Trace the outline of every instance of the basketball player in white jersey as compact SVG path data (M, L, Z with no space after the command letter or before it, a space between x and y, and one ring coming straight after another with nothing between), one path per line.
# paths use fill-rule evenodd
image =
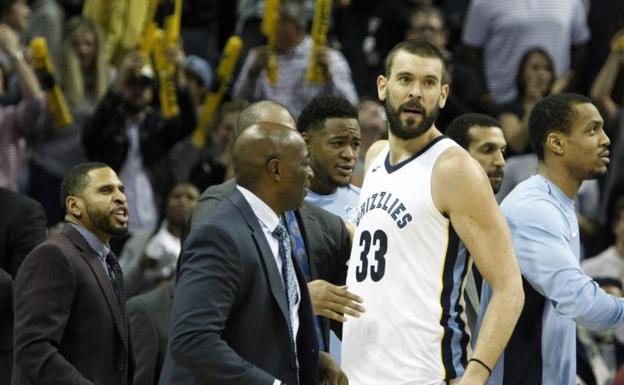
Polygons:
M357 230L355 234L347 278L348 288L367 301L367 313L344 324L343 347L343 367L352 385L399 385L484 384L510 336L521 310L524 298L520 275L506 223L500 212L483 168L464 150L451 140L443 136L434 124L439 108L443 108L450 88L444 81L445 64L439 51L431 44L421 41L407 41L394 46L386 60L385 74L377 78L378 96L385 104L390 127L388 144L373 145L367 156L369 165L361 191ZM459 240L467 247L482 275L493 287L495 299L491 302L474 352L469 354L469 337L463 312L463 284L471 261L458 257L457 248Z

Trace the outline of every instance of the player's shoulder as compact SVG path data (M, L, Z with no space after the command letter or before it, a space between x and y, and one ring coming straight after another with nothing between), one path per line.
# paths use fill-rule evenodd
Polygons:
M367 172L374 160L378 158L378 157L384 150L384 149L388 148L389 144L388 140L384 139L376 142L372 144L366 152L365 158L364 175Z
M352 184L347 184L349 185L345 186L345 191L350 195L354 195L359 196L360 192L361 192L361 188L357 186Z
M522 224L541 223L548 227L554 228L566 222L566 213L560 202L555 199L540 182L538 178L534 176L522 182L505 198L501 204L501 209L507 220L511 224L515 226L521 226Z
M465 150L459 146L450 146L444 150L437 159L434 165L433 172L434 177L444 179L449 178L457 180L461 180L483 174L483 169L473 157Z

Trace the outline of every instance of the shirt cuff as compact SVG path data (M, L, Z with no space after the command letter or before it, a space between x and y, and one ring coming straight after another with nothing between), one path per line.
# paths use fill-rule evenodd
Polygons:
M280 380L276 379L275 378L273 385L281 385L282 383Z

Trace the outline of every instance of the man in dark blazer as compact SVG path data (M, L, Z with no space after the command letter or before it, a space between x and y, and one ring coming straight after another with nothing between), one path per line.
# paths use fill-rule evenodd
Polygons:
M326 312L335 312L339 318L346 312L358 312L363 309L356 303L359 299L344 289L340 289L346 282L347 262L350 254L351 244L350 237L344 224L340 218L316 206L304 201L301 208L295 211L305 245L310 265L311 280L308 285L315 314L320 314L322 310ZM192 217L192 227L196 226L207 218L226 197L236 190L236 181L232 179L219 185L208 187L201 196ZM341 323L322 317L322 334L324 350L327 351L329 346L329 327L340 337L341 333ZM330 290L334 288L340 292L342 296L332 296ZM316 285L323 286L320 291ZM331 285L331 289L324 287Z
M135 363L134 385L154 385L158 383L168 342L168 331L170 316L173 300L173 281L169 281L161 286L146 293L131 298L127 304Z
M311 175L305 142L294 130L282 125L262 123L244 130L237 139L233 151L237 188L208 218L191 232L185 243L171 317L170 343L160 384L182 384L260 385L283 384L317 385L317 367L326 368L327 358L318 362L318 345L310 300L303 275L288 249L288 257L282 246L290 241L275 238L274 231L283 228L283 213L301 206ZM292 269L297 281L292 282Z
M25 259L17 275L15 283L15 358L13 385L64 384L126 385L132 383L133 365L129 337L121 270L109 247L110 237L124 236L127 231L128 211L123 185L113 170L103 163L86 163L77 166L64 177L61 187L61 197L66 213L66 223L60 234L52 236L33 250Z
M19 267L26 256L34 247L45 240L46 234L46 219L43 207L39 203L32 199L4 188L0 188L0 233L0 384L10 384L13 361L13 283Z

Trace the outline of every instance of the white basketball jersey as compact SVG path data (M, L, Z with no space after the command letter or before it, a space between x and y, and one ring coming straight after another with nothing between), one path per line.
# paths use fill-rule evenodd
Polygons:
M360 318L351 318L344 324L342 365L352 385L401 385L436 385L462 375L466 364L467 348L469 340L464 313L463 286L469 262L464 253L458 256L458 239L449 221L435 206L431 194L431 176L434 165L441 154L447 149L458 145L447 137L439 136L421 151L393 167L388 160L388 147L373 161L365 178L360 197L357 231L354 237L347 278L348 289L363 298L366 311Z

